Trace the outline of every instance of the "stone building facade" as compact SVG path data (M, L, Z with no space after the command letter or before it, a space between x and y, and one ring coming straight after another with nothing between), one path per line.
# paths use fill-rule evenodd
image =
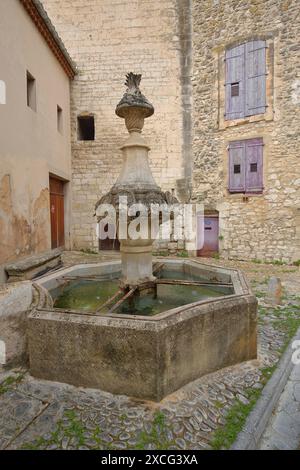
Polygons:
M207 212L219 211L221 254L230 258L293 261L300 259L300 155L299 151L300 91L299 2L295 0L233 0L229 1L214 1L194 2L193 15L193 96L194 100L193 113L194 135L193 145L194 161L194 197L203 201ZM242 119L224 120L225 66L225 49L254 39L264 40L266 44L266 112ZM263 138L263 191L259 194L229 193L228 150L230 142L253 138Z
M45 7L79 68L79 72L72 86L71 112L73 205L73 248L97 248L94 225L93 204L110 188L119 173L121 158L118 149L125 137L123 124L114 114L113 110L123 90L119 87L127 71L143 73L143 90L156 109L156 115L146 123L145 133L151 148L151 165L154 176L163 189L175 189L182 200L190 199L204 204L206 214L219 219L217 241L221 255L229 258L292 261L300 259L300 181L299 142L300 64L298 0L96 0L43 0ZM265 108L256 113L238 118L226 115L227 98L226 53L241 45L246 48L257 40L265 45ZM230 177L229 153L234 142L250 142L251 138L263 143L261 169L262 187L260 191L230 191L229 181ZM95 139L87 142L78 139L78 117L93 117L95 125ZM237 83L233 83L232 93L240 93Z

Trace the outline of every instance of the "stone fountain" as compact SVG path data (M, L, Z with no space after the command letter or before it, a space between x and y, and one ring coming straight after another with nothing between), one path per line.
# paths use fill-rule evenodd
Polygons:
M100 199L96 205L96 215L98 207L104 204L110 204L115 207L117 215L117 232L120 243L122 274L121 281L124 287L137 285L147 282L154 281L152 259L152 250L153 240L150 236L151 229L150 222L150 204L168 204L178 202L169 192L163 192L155 182L149 164L148 155L150 148L145 141L141 133L143 128L145 119L153 115L154 107L141 92L139 87L141 79L141 74L127 73L125 85L127 89L115 111L118 116L125 119L125 125L130 135L121 148L123 155L123 166L116 182L109 192ZM141 204L147 209L147 213L139 216L147 218L149 237L133 240L128 237L128 231L123 233L119 230L120 224L119 201L122 196L127 198L128 208L134 204ZM98 221L102 220L100 215Z
M124 120L130 136L122 146L123 164L119 177L113 187L97 204L96 211L100 224L103 216L100 209L102 204L111 204L117 211L117 232L121 247L121 260L70 266L44 276L34 282L34 309L28 319L28 335L30 370L33 376L45 379L69 383L78 386L98 388L113 393L124 394L144 399L160 400L187 383L215 370L245 361L256 358L257 302L243 274L237 270L204 264L194 259L161 258L152 263L152 246L155 233L136 239L127 238L127 224L121 231L119 197L127 197L128 206L142 203L149 213L150 203L167 204L175 202L171 194L163 192L155 182L149 166L148 157L149 148L141 134L145 119L154 113L153 107L140 91L139 87L141 76L129 72L126 82L127 90L116 109L116 114ZM143 215L149 224L148 213Z

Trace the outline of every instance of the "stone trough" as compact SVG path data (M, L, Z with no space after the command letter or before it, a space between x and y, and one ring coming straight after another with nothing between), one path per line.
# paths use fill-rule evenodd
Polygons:
M230 285L231 293L217 297L203 299L164 311L154 316L134 315L112 312L90 312L51 308L51 298L45 301L45 295L41 296L42 301L28 317L28 332L30 367L31 373L35 377L72 384L78 386L97 388L113 393L158 401L187 383L218 369L256 358L257 351L256 338L257 316L257 302L242 273L237 270L206 265L194 260L173 260L168 258L160 260L169 271L175 270L179 273L189 272L209 282ZM36 288L49 293L64 283L67 277L86 278L93 276L103 278L107 276L119 278L122 266L118 260L96 264L81 265L65 268L43 277L36 282Z

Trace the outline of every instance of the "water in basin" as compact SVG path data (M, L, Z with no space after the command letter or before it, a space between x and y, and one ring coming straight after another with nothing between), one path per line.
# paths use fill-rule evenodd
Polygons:
M157 295L154 295L154 291L143 291L137 295L123 302L115 311L115 313L131 315L147 315L152 316L167 310L201 300L232 294L233 292L232 287L212 286L167 285L160 283L157 287ZM78 279L67 282L63 285L51 291L51 295L54 301L54 307L58 308L76 310L88 312L94 312L118 291L119 285L118 279ZM162 279L177 279L191 281L208 280L197 275L176 270L162 270L158 277ZM101 313L107 313L113 304L101 309Z
M51 291L50 293L54 301L54 308L70 309L94 312L100 305L104 303L118 291L119 287L119 280L89 280L82 279L71 281Z
M147 315L152 316L160 313L164 311L202 300L227 295L232 293L231 288L193 286L179 285L162 285L157 285L157 298L151 293L142 294L135 297L131 300L126 300L115 312L119 313L137 315Z

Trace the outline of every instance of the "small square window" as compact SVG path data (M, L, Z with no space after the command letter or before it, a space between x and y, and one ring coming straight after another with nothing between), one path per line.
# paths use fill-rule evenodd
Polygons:
M235 164L234 167L234 174L238 174L241 173L241 165L239 164Z
M63 112L61 107L57 105L57 129L62 135L63 129Z
M250 172L257 172L257 163L251 163L250 166Z
M36 111L36 81L34 77L27 71L26 79L27 81L27 106Z
M77 131L77 136L78 140L83 141L91 141L95 140L95 131L94 116L78 116L77 120L78 124Z
M236 83L232 83L231 86L231 97L239 96L239 84L238 82Z

